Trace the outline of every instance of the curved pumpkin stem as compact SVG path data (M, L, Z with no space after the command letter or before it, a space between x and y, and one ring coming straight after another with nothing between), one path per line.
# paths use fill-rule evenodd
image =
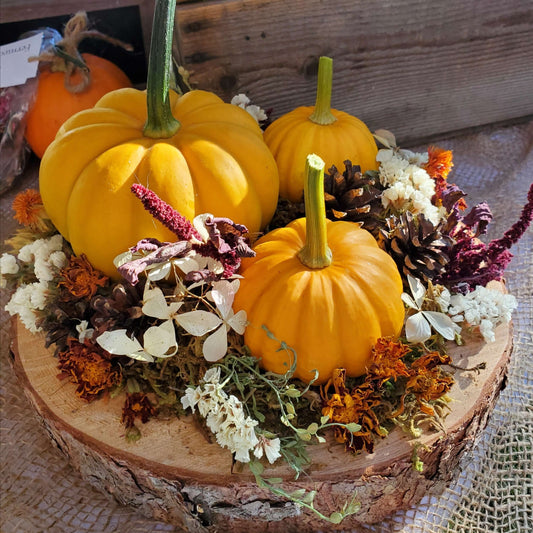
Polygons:
M147 108L148 116L143 132L146 137L155 138L168 138L175 134L180 127L180 123L172 114L169 95L169 86L171 71L173 30L176 0L156 0L150 50L147 83Z
M133 51L133 47L129 44L95 30L88 29L89 23L86 11L80 11L71 17L65 26L62 39L42 52L38 56L28 58L28 61L38 61L49 64L48 66L51 72L65 72L64 85L69 92L76 94L84 92L90 85L92 81L91 74L82 56L78 50L80 44L85 38L100 39L113 45L121 47L128 51ZM80 73L81 81L75 85L72 81L74 73Z
M309 116L309 120L321 125L327 125L337 121L336 117L331 112L332 77L333 75L333 60L328 57L322 56L319 60L317 91L315 107L313 113Z
M324 169L325 163L319 156L312 154L307 156L306 165L306 179L304 185L304 194L306 217L306 242L304 246L300 251L298 255L301 262L309 268L316 269L324 268L330 265L332 260L332 254L327 242L327 223L325 211L324 188Z

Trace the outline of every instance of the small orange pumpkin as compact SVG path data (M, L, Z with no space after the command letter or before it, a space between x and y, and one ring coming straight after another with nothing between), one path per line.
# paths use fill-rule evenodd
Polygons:
M34 102L27 115L27 123L25 137L34 153L40 158L54 139L61 125L69 118L78 112L93 107L104 94L117 89L131 86L130 80L122 70L111 62L103 58L90 54L81 54L91 74L91 80L89 86L78 94L70 91L64 86L64 72L54 72L45 68L39 75L38 87ZM71 78L72 83L78 84L83 80L79 71L76 71Z
M317 95L315 106L299 107L275 120L265 131L264 138L278 164L280 183L280 196L294 202L300 202L304 188L305 176L304 171L307 154L314 153L324 160L328 168L334 165L338 168L343 168L345 159L351 160L354 165L360 165L362 172L379 168L376 161L377 147L371 132L361 120L345 112L331 108L332 74L332 59L328 57L320 57L319 65Z
M120 68L106 59L90 54L80 54L77 49L81 41L88 37L103 40L131 51L132 46L94 30L88 30L89 23L86 12L81 11L72 16L65 26L63 37L55 46L49 48L36 58L31 58L41 62L41 70L39 74L37 91L32 104L26 116L27 122L25 136L28 143L35 154L41 159L48 145L54 140L61 125L69 118L78 112L93 107L102 96L111 91L131 86L130 80Z
M306 218L293 221L286 227L275 230L258 240L254 248L256 256L242 261L240 288L235 297L234 310L246 310L249 323L244 335L245 343L266 370L281 374L289 370L293 362L292 353L278 349L280 343L266 335L263 325L278 339L296 351L297 359L294 376L308 382L314 378L314 370L318 371L317 384L326 383L336 368L345 368L349 377L365 374L372 348L378 338L399 335L404 319L404 306L401 299L402 281L395 263L387 253L380 249L372 235L352 222L326 220L323 189L323 175L324 163L316 155L308 156L309 186L305 189Z

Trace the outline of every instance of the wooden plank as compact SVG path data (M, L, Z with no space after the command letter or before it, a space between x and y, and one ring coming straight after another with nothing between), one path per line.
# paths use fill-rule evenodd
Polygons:
M404 0L392 2L388 0L290 0L229 0L178 6L177 25L178 60L192 73L192 80L198 87L214 91L227 100L242 91L263 108L274 108L274 118L299 105L314 104L317 59L321 54L334 57L334 81L333 106L353 114L364 120L372 130L386 128L394 131L403 142L495 122L509 121L533 114L533 5L530 0L447 0Z

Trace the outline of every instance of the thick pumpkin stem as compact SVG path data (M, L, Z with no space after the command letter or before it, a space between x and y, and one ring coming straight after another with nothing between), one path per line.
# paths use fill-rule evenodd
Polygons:
M171 73L172 49L173 32L176 0L157 0L155 7L147 80L147 110L148 116L143 132L146 137L155 138L168 138L175 134L180 127L180 123L172 114L169 95L169 85Z
M319 60L317 91L315 107L313 113L309 116L309 120L321 125L327 125L337 121L336 117L332 114L331 109L332 80L333 72L333 60L328 57L322 56Z
M324 189L324 169L325 163L319 156L312 154L307 156L306 167L306 179L304 185L304 196L306 216L306 242L304 246L297 255L304 266L314 269L324 268L330 265L332 260L332 254L327 242L327 223L325 210Z

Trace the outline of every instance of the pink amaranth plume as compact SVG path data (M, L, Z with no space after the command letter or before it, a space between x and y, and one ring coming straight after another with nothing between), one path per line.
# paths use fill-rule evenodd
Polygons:
M442 277L439 282L461 292L467 292L474 289L477 285L486 286L489 281L502 279L504 272L513 256L509 250L523 235L533 220L533 183L529 190L526 204L522 210L519 220L499 239L492 240L488 245L479 240L474 229L477 223L487 223L490 219L485 209L479 209L470 219L463 217L463 226L459 232L452 236L457 240L450 251L450 260Z
M140 184L134 184L131 188L132 192L141 200L144 206L154 218L158 220L178 236L178 243L163 243L153 239L143 239L134 247L129 250L133 252L139 251L146 252L141 258L130 261L120 266L118 271L133 285L139 281L139 274L151 265L165 262L178 257L185 257L191 250L202 256L217 260L223 266L223 272L216 272L207 267L196 271L188 272L184 279L191 281L212 281L220 279L227 279L233 276L240 266L241 258L255 255L250 246L247 228L228 219L207 214L197 217L197 227L202 226L207 237L205 242L199 232L189 221L156 195L157 194Z
M162 223L166 227L176 234L179 240L189 241L193 237L201 241L201 237L190 221L181 215L167 203L162 200L152 191L140 184L136 183L131 186L132 192L140 199L146 209L154 218Z

